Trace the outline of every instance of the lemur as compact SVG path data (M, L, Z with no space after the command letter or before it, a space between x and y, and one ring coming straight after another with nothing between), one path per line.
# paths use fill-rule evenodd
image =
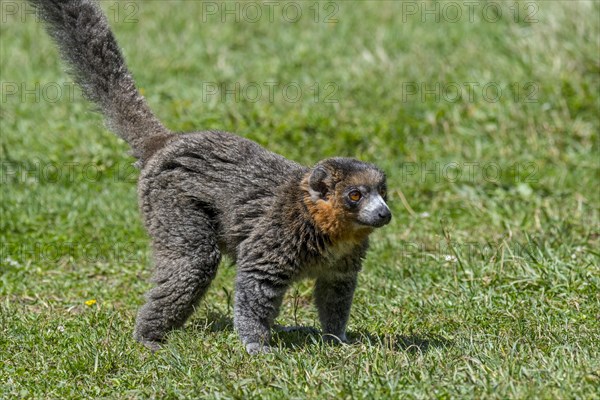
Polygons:
M368 235L391 221L391 213L386 203L386 176L377 166L350 158L328 158L309 168L267 150L256 143L236 135L220 131L205 131L177 134L166 128L154 115L136 86L103 12L94 0L29 0L35 6L86 98L97 105L104 116L108 127L129 144L141 170L138 183L138 200L143 220L152 242L154 266L153 287L146 295L146 301L137 314L134 337L153 351L158 350L170 331L183 325L207 290L216 273L222 254L228 254L237 264L234 305L234 326L248 354L268 352L272 325L279 311L285 292L294 281L305 278L316 279L314 297L324 337L346 342L346 327L359 272L368 247Z

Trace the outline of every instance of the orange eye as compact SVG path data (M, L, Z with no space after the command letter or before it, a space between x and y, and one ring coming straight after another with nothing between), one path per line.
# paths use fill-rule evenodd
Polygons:
M362 196L361 192L357 190L352 190L348 195L349 199L354 202L358 202L362 197Z
M385 188L381 188L383 189L380 189L379 193L381 197L385 198L387 195L387 190Z

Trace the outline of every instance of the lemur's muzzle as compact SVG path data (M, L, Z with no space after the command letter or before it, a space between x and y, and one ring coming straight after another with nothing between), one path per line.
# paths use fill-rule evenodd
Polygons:
M369 199L369 201L360 212L358 218L359 222L362 224L374 227L380 227L386 225L391 221L392 215L388 206L380 195L377 195Z
M378 210L377 213L377 218L376 223L373 225L377 227L383 226L387 224L391 221L392 216L391 212L387 206L386 204L385 206Z

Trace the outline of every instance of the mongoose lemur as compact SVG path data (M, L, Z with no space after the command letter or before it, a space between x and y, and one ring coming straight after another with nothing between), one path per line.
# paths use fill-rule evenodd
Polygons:
M391 213L386 203L386 179L384 173L374 165L349 158L330 158L319 162L312 168L305 167L267 150L252 141L222 131L206 131L178 134L169 131L153 114L137 89L104 14L94 0L30 0L36 7L86 97L98 105L110 128L129 144L141 170L138 185L139 204L146 228L151 237L155 267L154 286L147 294L147 301L138 312L134 337L151 349L157 350L170 330L182 326L206 291L215 275L223 253L231 256L237 266L235 290L234 325L247 351L252 354L269 351L270 329L279 310L284 294L292 282L305 278L316 278L314 297L324 335L346 341L346 327L359 271L368 246L368 234L391 221Z

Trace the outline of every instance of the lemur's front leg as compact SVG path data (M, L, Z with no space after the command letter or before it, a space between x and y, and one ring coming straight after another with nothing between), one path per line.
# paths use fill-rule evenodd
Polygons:
M271 336L271 330L274 320L277 316L285 293L290 284L291 278L280 265L256 262L251 264L241 263L238 267L238 271L236 279L234 314L234 325L248 353L253 354L270 351L269 344Z
M357 280L357 273L351 273L345 276L335 277L325 276L317 279L314 291L314 297L324 337L328 341L336 341L347 342L346 329L349 317Z

